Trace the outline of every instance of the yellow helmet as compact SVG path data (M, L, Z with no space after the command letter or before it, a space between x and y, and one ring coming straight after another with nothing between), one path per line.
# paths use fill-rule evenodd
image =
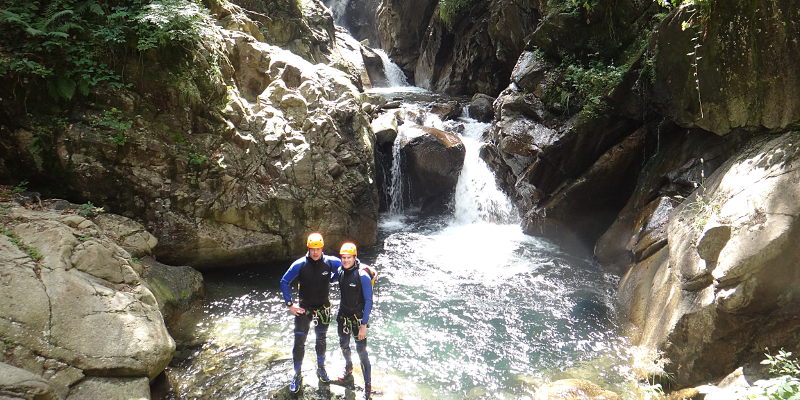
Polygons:
M319 233L312 233L308 236L307 243L307 247L310 248L323 248L324 246L324 241L322 235Z
M346 254L356 256L357 254L357 249L355 244L353 243L348 242L343 244L340 250L340 254Z

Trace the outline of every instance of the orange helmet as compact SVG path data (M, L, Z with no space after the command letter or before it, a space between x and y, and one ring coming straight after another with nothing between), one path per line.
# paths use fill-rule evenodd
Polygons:
M346 254L356 256L357 254L357 249L355 244L353 243L348 242L343 244L340 250L340 254Z
M319 233L312 233L308 236L307 243L307 247L310 248L323 248L324 246L324 241L322 235Z

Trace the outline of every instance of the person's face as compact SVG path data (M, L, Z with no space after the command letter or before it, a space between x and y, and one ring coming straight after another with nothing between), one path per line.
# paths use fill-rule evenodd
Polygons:
M343 264L344 268L349 269L353 267L355 260L355 255L343 254L341 256L342 266Z
M308 249L309 253L309 257L310 256L312 260L316 261L320 259L323 253L323 249L321 248L310 248Z

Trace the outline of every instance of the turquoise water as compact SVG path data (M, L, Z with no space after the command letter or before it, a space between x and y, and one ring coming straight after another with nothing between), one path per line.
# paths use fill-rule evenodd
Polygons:
M566 253L546 240L524 235L517 225L482 223L458 223L445 219L416 220L385 217L381 224L379 245L361 251L361 261L376 266L380 273L376 285L376 299L368 338L373 370L373 387L383 394L378 398L397 399L530 398L541 382L568 377L587 378L608 388L624 381L624 346L611 323L613 315L612 298L617 278L602 272L587 258ZM206 275L210 300L197 321L183 332L195 342L183 349L166 373L174 392L164 398L255 399L284 397L291 374L292 318L282 304L278 281L288 265L256 268L225 274ZM314 378L314 334L309 335L303 372L306 378L305 398L351 398L355 393L337 386L319 388ZM334 325L328 332L328 372L337 377L344 368ZM334 304L339 303L336 285L331 292ZM355 382L363 384L359 370Z

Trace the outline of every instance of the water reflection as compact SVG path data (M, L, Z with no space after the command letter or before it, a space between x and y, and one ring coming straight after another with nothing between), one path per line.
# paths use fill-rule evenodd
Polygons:
M382 223L383 245L362 252L361 258L379 268L370 344L375 389L384 392L382 398L436 398L447 399L480 398L528 399L540 382L564 376L588 377L613 387L623 381L624 348L610 325L611 301L616 279L599 271L594 264L581 257L561 253L557 247L545 241L522 234L518 226L475 223L455 226L439 219L411 220ZM176 393L168 398L234 399L279 398L285 395L291 372L291 319L281 301L278 281L285 265L271 270L255 269L227 275L207 276L211 299L193 333L198 345L188 347L167 372ZM340 387L317 388L312 361L304 364L307 388L304 398L344 398L353 394ZM329 332L328 373L336 377L344 367L333 326ZM336 305L338 296L334 287L332 299Z

